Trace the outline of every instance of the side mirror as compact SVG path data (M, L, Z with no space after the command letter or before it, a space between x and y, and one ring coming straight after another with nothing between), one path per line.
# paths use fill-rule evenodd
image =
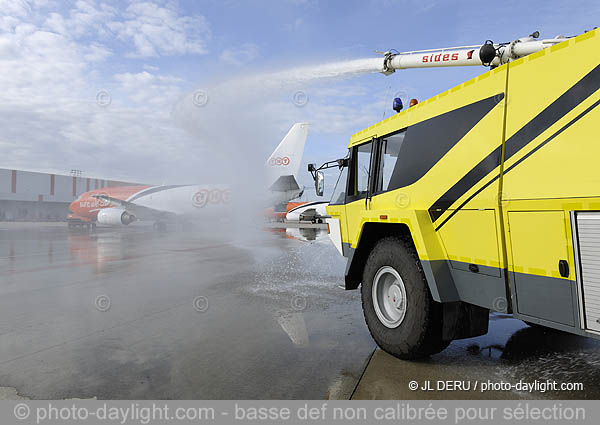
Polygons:
M315 185L316 195L319 196L323 196L324 190L324 175L322 171L318 171L316 172Z

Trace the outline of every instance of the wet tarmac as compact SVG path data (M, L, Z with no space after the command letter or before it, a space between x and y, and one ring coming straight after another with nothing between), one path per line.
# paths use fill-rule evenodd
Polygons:
M204 229L158 233L142 225L113 230L99 228L96 234L67 232L66 224L0 223L0 386L3 393L39 399L83 398L116 399L163 399L348 398L355 387L375 346L363 322L358 293L338 289L345 263L325 237L311 241L295 239L285 232L262 232L235 243Z
M600 399L600 341L539 327L531 327L505 314L493 313L490 318L489 334L480 337L454 341L446 350L423 361L411 362L399 360L378 349L373 356L365 373L353 395L354 399L592 399ZM411 381L418 383L417 389L410 388Z
M209 227L161 233L141 224L115 230L99 228L96 233L69 233L63 223L0 223L0 398L199 399L297 399L350 398L376 399L543 398L600 398L600 341L534 328L503 314L492 314L488 335L454 342L445 351L421 362L404 362L376 349L362 318L359 292L341 290L345 263L320 229L274 229L248 232L248 238L230 238ZM409 390L408 383L414 380L421 386L450 381L469 383L506 382L510 384L552 381L583 384L583 391L539 391L460 389Z

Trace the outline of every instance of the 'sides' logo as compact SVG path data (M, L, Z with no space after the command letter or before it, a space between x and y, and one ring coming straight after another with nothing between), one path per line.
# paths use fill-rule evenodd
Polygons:
M225 204L229 203L230 199L231 191L228 189L223 190L217 189L202 189L192 194L192 203L194 207L198 208L202 208L209 204Z
M455 61L459 60L459 54L457 53L438 53L440 54L435 54L427 55L422 57L422 62L425 63L442 62Z
M269 165L272 166L286 166L290 164L290 158L286 156L282 157L275 157L270 159L269 161Z

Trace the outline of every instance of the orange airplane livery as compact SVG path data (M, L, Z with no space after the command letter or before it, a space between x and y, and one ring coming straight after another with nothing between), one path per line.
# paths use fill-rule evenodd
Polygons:
M207 216L209 209L211 214L226 214L232 195L231 187L223 185L164 185L160 186L127 186L106 188L86 192L70 204L70 213L67 218L69 227L104 225L128 225L135 221L154 221L156 227L164 228L168 222L178 219L190 219ZM267 175L271 183L268 189L268 201L270 205L280 205L302 196L304 189L297 183L297 176L299 171L309 127L308 123L296 123L289 131L266 162Z

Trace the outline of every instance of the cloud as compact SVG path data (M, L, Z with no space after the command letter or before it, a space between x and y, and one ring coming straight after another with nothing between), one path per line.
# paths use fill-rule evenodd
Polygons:
M101 62L105 60L114 53L105 46L98 43L93 43L88 46L83 48L83 58L87 63L96 62Z
M143 66L143 70L144 69L151 72L158 71L160 69L159 67L147 64L144 64Z
M377 120L383 107L371 98L373 92L360 84L348 85L344 79L378 68L372 61L352 61L296 68L256 75L241 73L228 80L206 87L209 102L200 106L190 93L188 83L173 72L164 56L205 53L210 36L209 24L200 16L182 16L173 3L136 2L122 9L90 0L80 0L66 10L54 10L51 5L27 8L28 3L18 4L13 15L0 14L0 52L0 155L3 166L32 168L32 164L56 172L68 172L71 168L82 169L86 175L135 181L184 183L202 181L208 175L214 179L226 172L239 179L244 166L252 174L294 122L311 121L310 140L346 141L347 135ZM245 63L260 57L259 45L249 42L221 52L219 59L226 63ZM295 90L307 90L309 103L301 107L293 103ZM328 156L340 144L330 143L318 155ZM122 51L141 60L121 60ZM214 156L217 147L228 151L219 159ZM97 102L97 94L102 91L101 102ZM310 160L317 162L322 158L314 157Z
M140 2L129 5L122 16L126 19L108 22L107 27L116 33L121 40L133 42L135 50L129 54L133 57L149 57L168 56L188 54L207 54L207 41L210 37L211 33L209 25L206 19L201 15L187 16L181 16L174 5L169 3L164 6L149 2Z
M151 8L145 3L132 5L125 14L111 6L91 1L75 2L70 9L60 11L48 5L8 1L0 12L0 125L0 161L3 166L67 173L72 168L82 169L86 175L134 181L161 182L198 174L196 165L188 157L202 157L207 148L173 124L170 115L173 103L181 96L183 80L175 76L159 74L157 67L142 68L142 64L133 64L131 69L107 73L106 61L117 54L114 35L107 22L128 22L135 13L145 16L152 12L164 15L163 24L157 23L151 27L159 32L166 27L166 36L150 36L151 30L142 32L157 53L170 48L165 39L177 34L172 42L185 46L176 48L176 52L198 51L195 38L189 35L185 25L197 22L197 18L181 18L173 9ZM99 103L96 96L101 90L106 91Z
M97 4L92 0L78 0L70 10L64 15L54 11L47 14L47 18L43 24L43 28L63 35L70 38L78 39L84 36L105 34L105 23L110 20L114 19L118 14L118 9L104 3Z
M179 85L182 81L179 77L155 75L147 71L137 73L123 73L114 75L114 79L120 83L120 87L125 91L133 102L139 105L163 105L166 109L176 101L181 96L182 91Z
M10 16L23 17L28 16L31 12L31 7L29 3L24 0L0 0L0 9L4 15Z
M257 45L253 43L246 43L235 49L226 49L220 54L220 59L225 62L232 65L241 65L252 61L259 56L259 49Z

